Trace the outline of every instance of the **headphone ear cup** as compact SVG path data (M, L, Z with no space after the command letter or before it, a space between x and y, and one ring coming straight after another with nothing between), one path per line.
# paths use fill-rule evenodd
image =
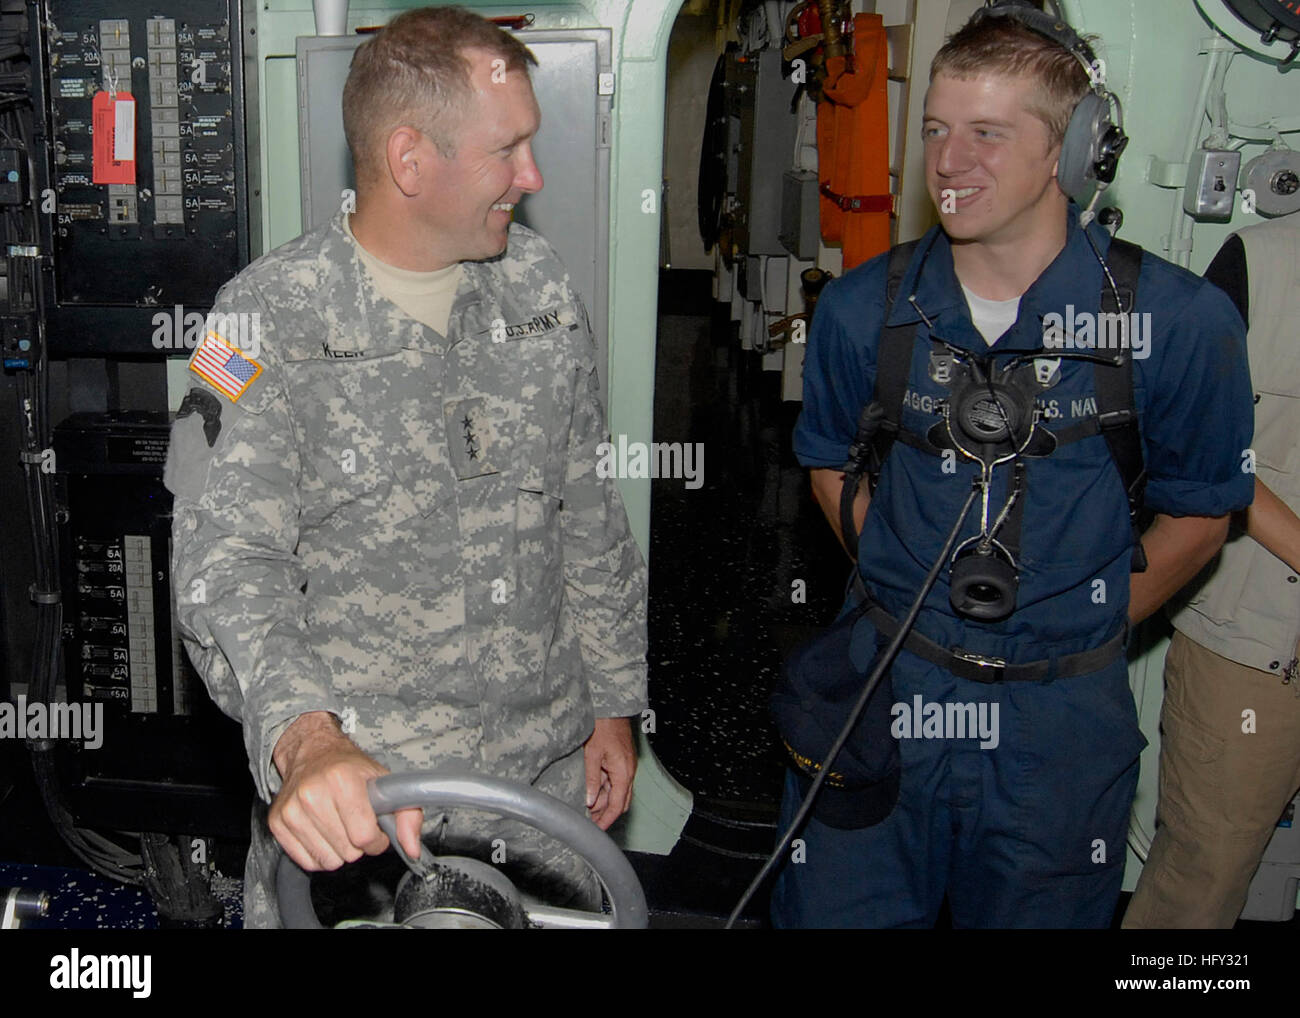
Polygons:
M1094 92L1089 92L1076 105L1064 136L1059 157L1057 178L1060 187L1068 197L1079 199L1086 187L1089 180L1094 179L1094 161L1100 145L1100 139L1106 128L1110 126L1108 102Z
M1112 183L1116 174L1118 160L1128 143L1128 138L1119 127L1107 124L1100 140L1098 156L1095 166L1095 174L1098 180L1106 184Z

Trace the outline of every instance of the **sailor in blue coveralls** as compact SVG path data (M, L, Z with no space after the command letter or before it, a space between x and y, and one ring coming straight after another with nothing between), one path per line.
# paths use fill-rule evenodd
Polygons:
M901 781L897 804L882 823L844 830L810 819L801 833L803 862L786 862L774 888L771 911L776 926L931 926L947 894L954 927L1107 927L1121 889L1127 827L1143 745L1122 650L1127 625L1151 614L1213 555L1226 535L1227 515L1251 502L1254 477L1248 472L1252 404L1241 319L1225 294L1196 276L1147 253L1141 261L1134 323L1133 388L1146 470L1145 506L1157 515L1142 540L1148 567L1130 576L1134 538L1124 486L1106 439L1095 433L1021 461L1024 467L1015 610L997 623L962 618L950 603L949 569L944 565L914 628L939 647L982 662L1049 663L1040 681L973 681L903 648L892 668L892 701L908 708L949 703L982 705L994 731L971 739L906 719L900 740ZM914 435L927 435L951 389L934 380L932 336L972 353L1043 349L1045 318L1099 312L1110 234L1094 223L1085 229L1057 179L1062 130L1087 81L1059 100L1050 82L1084 70L1067 49L1008 18L986 18L955 36L934 60L923 128L928 186L942 220L915 249L886 324L886 255L860 266L829 285L819 300L804 367L804 409L793 440L799 461L811 469L814 492L838 534L841 481L862 406L872 399L881 324L916 326L901 425ZM871 598L895 620L903 618L969 495L978 464L894 441L873 496L857 496L859 571ZM1043 356L1040 370L1052 381L1037 398L1046 429L1063 433L1096 413L1094 367L1089 361ZM1106 662L1063 678L1052 663L1107 646ZM1010 464L993 469L990 500L994 515L1007 503L1014 475ZM800 789L793 770L787 778L781 827L794 817ZM980 531L979 502L960 532L963 540ZM1024 59L1020 72L1008 68L1008 51Z

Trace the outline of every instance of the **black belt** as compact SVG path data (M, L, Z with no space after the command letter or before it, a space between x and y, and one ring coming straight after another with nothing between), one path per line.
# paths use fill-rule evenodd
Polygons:
M1065 678L1097 671L1123 652L1127 644L1128 628L1127 623L1117 635L1105 643L1091 650L1024 663L1009 664L1002 658L966 651L961 648L947 649L913 629L902 645L911 653L961 678L986 683L1009 681L1041 681L1050 677ZM868 594L859 574L855 571L853 589L859 600L859 609L890 640L898 633L901 625Z

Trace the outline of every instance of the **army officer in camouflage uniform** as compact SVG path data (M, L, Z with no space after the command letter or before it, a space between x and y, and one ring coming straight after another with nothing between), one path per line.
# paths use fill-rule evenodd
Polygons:
M627 809L636 764L629 717L645 708L645 571L614 482L596 478L596 445L606 439L587 315L549 243L510 219L514 202L543 186L529 146L541 120L527 73L533 55L514 38L465 10L442 8L406 12L358 50L344 93L344 120L357 174L357 207L255 262L220 290L209 334L190 360L192 387L174 426L165 480L175 499L173 573L183 640L218 705L242 723L257 790L271 805L265 822L256 816L246 879L246 926L277 925L272 883L279 845L305 869L332 869L387 847L366 799L365 780L385 772L458 764L531 784L583 808L604 829ZM436 848L458 847L464 832L501 836L497 849L525 872L556 878L577 902L591 902L592 882L582 866L513 825L406 810L398 815L399 840L415 853L421 824ZM230 323L244 323L256 343L235 343Z

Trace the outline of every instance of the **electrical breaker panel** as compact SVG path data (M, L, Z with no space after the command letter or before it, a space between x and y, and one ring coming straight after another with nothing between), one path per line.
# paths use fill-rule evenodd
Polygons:
M122 412L110 414L73 414L55 429L56 477L65 614L62 632L68 700L95 705L103 714L102 746L74 754L65 769L69 809L82 823L142 830L199 830L236 836L242 831L252 790L240 729L215 706L183 650L177 630L170 578L171 496L160 481L170 430L166 413Z
M49 334L55 352L157 354L149 326L155 309L206 310L219 287L249 260L239 10L238 0L166 0L154 6L74 0L47 0L43 25L45 144L49 153L40 203L48 227L53 279ZM108 315L79 313L84 309L122 309Z

